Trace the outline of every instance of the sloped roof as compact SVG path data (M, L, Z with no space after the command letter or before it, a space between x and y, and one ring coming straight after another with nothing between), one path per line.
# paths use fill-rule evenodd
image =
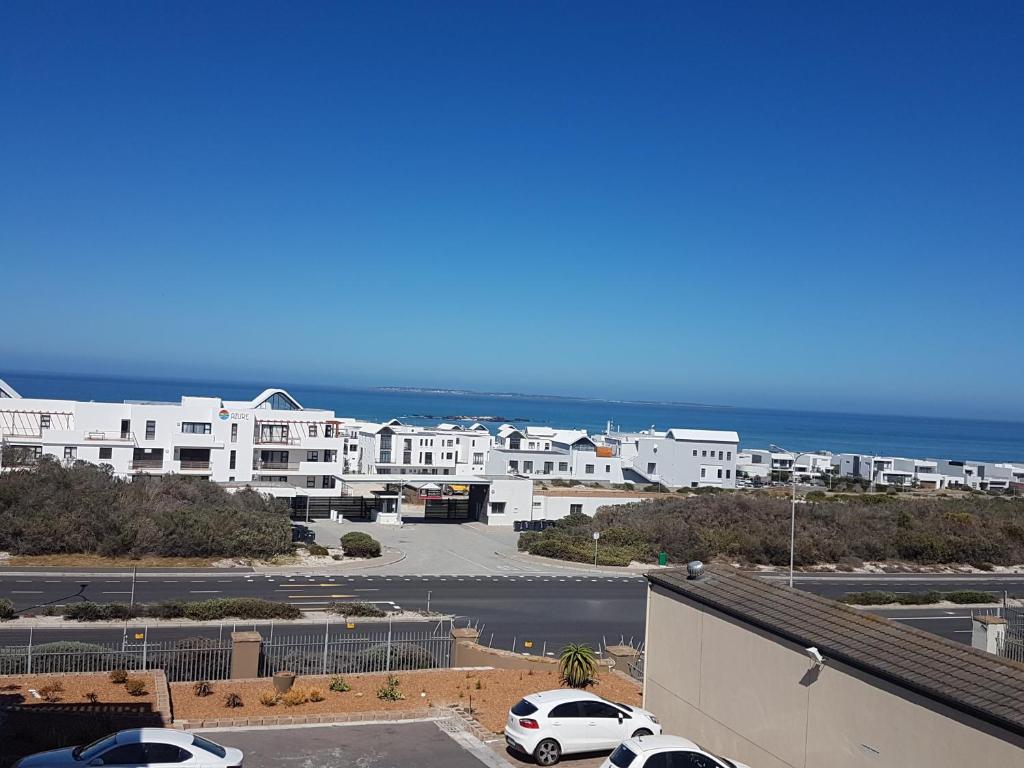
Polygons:
M709 566L702 580L689 580L684 569L673 569L647 574L648 581L802 647L817 647L825 658L835 660L933 700L1024 736L1024 666L879 616L867 614L827 598L775 584L728 566Z
M671 428L666 432L666 436L671 439L678 440L735 443L739 443L739 437L737 431L713 430L687 429L683 428Z
M6 397L13 398L21 398L21 395L11 386L7 382L0 378L0 391L2 391Z

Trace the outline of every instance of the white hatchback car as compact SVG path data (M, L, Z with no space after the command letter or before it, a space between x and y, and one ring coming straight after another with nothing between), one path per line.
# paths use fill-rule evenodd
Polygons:
M607 760L602 764L601 768L750 768L744 764L712 754L694 742L683 737L667 736L650 736L628 739L618 746Z
M224 747L197 735L182 731L160 728L140 728L120 731L84 746L54 750L28 756L15 763L14 768L95 768L99 766L116 766L120 768L218 768L243 768L243 753L236 748Z
M538 765L551 766L558 762L562 754L579 753L613 749L625 739L635 736L647 736L661 733L661 727L652 713L635 707L607 701L592 693L578 690L562 689L532 694L519 701L510 711L504 732L508 748L533 756Z

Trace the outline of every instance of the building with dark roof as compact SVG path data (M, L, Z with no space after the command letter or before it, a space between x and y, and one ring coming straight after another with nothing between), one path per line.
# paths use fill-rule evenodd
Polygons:
M660 716L666 732L691 738L715 752L729 754L757 768L861 768L865 766L1024 766L1024 666L818 596L775 584L726 566L711 566L697 579L683 569L649 573L645 706Z

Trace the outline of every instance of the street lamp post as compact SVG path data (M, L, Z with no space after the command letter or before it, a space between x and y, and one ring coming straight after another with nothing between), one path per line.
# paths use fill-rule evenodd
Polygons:
M595 547L594 562L595 568L598 564L598 541L600 537L600 533L596 531L593 533L594 547Z
M784 453L788 453L794 457L793 461L790 468L792 484L791 511L790 561L789 566L789 586L792 588L794 584L794 564L795 542L795 518L797 486L795 466L795 462L796 454L786 450L775 444L772 443L770 447Z

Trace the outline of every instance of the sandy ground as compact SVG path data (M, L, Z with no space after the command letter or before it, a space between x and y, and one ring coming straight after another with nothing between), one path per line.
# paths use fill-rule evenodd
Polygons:
M507 670L438 670L395 672L404 700L392 702L380 700L376 693L386 682L385 674L348 675L344 677L352 690L342 693L330 691L328 687L333 677L303 677L296 680L295 687L319 688L325 700L288 707L281 703L271 707L259 703L259 694L274 691L271 679L255 681L223 681L213 683L214 693L205 697L195 697L191 683L171 684L173 706L176 719L195 720L268 716L393 711L428 706L458 705L466 709L472 708L473 715L488 731L502 732L510 706L527 694L560 687L556 672L534 672ZM606 698L632 705L641 705L640 685L620 675L604 674L591 691ZM225 708L225 700L229 693L237 693L243 701L243 707Z
M132 673L130 677L144 680L146 684L146 694L138 696L129 695L123 684L115 684L110 681L108 673L102 674L50 675L35 676L31 675L0 676L0 705L19 705L32 706L59 703L63 705L74 704L88 705L92 703L86 695L91 692L97 695L96 703L108 706L114 704L151 706L155 704L154 683L151 675L144 673ZM64 689L53 694L56 700L48 702L31 694L31 688L41 694L44 687L58 683Z

